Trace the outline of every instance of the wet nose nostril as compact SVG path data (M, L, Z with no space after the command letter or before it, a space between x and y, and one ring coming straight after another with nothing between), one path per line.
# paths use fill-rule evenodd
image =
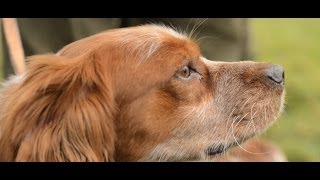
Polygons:
M279 65L273 65L269 66L266 70L266 74L269 79L274 82L278 84L283 84L284 80L284 72L283 68Z
M274 77L270 76L267 77L274 82L278 83L278 84L282 83L282 80L276 79Z

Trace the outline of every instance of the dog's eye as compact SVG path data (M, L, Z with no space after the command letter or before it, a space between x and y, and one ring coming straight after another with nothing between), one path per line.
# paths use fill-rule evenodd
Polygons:
M187 66L185 66L177 72L177 76L181 78L184 78L185 79L190 77L191 73L191 71L189 67Z

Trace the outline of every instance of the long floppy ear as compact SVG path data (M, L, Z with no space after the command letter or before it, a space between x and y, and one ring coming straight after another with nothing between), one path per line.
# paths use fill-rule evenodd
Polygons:
M1 102L2 113L0 117L0 160L5 161L114 161L115 138L115 134L112 117L114 112L113 95L110 86L110 81L107 80L102 66L99 61L92 56L86 56L74 59L69 59L53 55L42 55L31 57L28 70L21 84L4 89Z

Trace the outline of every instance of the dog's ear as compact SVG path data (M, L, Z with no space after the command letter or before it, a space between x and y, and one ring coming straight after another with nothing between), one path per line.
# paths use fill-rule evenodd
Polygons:
M103 66L92 56L84 56L79 58L69 59L53 55L41 55L30 57L28 70L20 85L12 86L14 92L7 89L4 90L3 98L1 104L3 113L0 117L0 148L0 156L1 160L16 161L114 161L115 135L112 117L114 112L113 95L111 91L110 82L106 78Z

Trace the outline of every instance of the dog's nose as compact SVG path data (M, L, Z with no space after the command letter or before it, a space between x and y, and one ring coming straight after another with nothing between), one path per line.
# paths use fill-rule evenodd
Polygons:
M270 65L266 70L266 75L271 81L277 83L275 84L283 85L284 83L284 69L279 65Z

